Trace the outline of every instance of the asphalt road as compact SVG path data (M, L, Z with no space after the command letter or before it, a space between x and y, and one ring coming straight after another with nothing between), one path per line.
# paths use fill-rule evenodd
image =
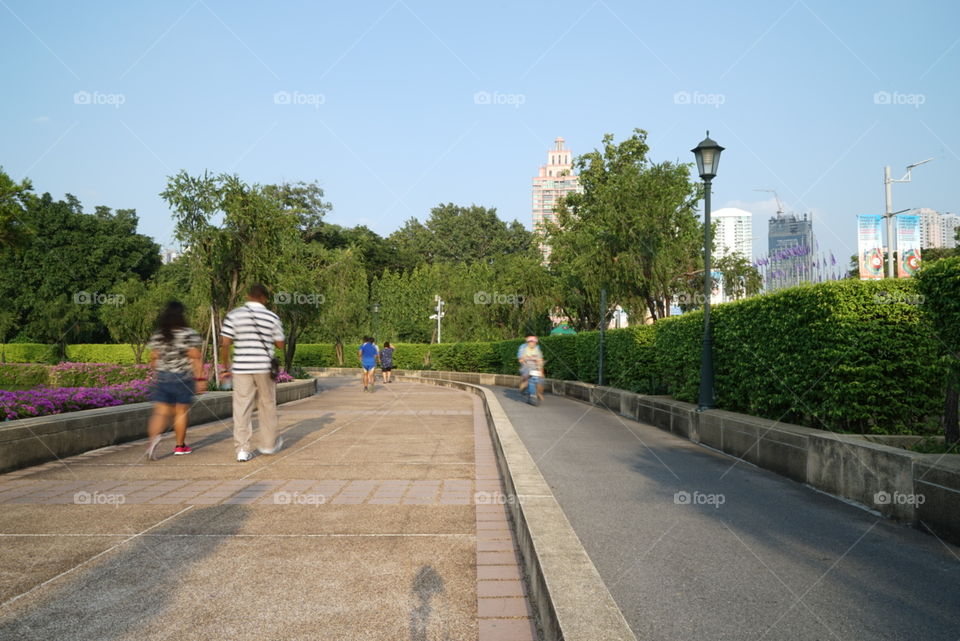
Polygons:
M960 637L960 548L815 490L649 426L624 419L611 412L576 401L548 395L541 407L526 406L515 389L493 388L638 639L677 640L718 640L957 641Z

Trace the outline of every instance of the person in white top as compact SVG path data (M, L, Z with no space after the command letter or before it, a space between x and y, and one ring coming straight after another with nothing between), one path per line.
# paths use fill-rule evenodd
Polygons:
M227 314L221 330L221 360L227 371L224 376L233 380L233 409L234 437L237 462L244 462L252 459L252 411L256 401L259 415L259 453L274 454L282 448L283 438L277 435L276 383L271 373L271 360L274 356L273 348L284 349L283 329L279 317L264 306L268 299L267 288L260 283L249 287L246 304L236 308ZM231 368L231 346L234 350Z

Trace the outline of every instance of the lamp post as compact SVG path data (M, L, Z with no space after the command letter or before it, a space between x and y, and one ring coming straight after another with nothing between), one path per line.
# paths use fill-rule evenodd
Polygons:
M377 335L377 317L380 310L380 304L375 302L371 304L370 308L372 315L372 325L373 335L375 339Z
M890 166L884 166L885 204L885 211L884 216L886 220L887 244L887 278L897 278L897 271L894 257L895 247L895 241L894 220L896 215L903 212L893 212L892 199L892 183L912 182L912 169L916 167L931 161L932 158L911 164L906 167L906 174L899 180L892 179Z
M704 182L704 321L701 366L701 376L699 394L699 411L714 408L714 377L712 357L712 332L710 322L710 300L712 291L711 252L711 193L712 179L716 176L720 154L725 149L709 138L709 131L707 131L707 137L692 150L695 156L699 175Z

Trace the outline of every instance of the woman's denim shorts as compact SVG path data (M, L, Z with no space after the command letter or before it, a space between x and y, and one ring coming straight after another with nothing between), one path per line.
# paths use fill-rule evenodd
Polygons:
M192 404L195 388L195 381L192 373L179 373L159 371L150 395L150 400L155 402L169 404Z

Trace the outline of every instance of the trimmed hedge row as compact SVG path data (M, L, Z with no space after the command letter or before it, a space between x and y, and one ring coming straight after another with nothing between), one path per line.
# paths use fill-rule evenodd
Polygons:
M942 408L944 371L939 344L920 308L914 280L843 281L800 287L713 308L714 350L717 407L833 431L892 433L921 433L934 430ZM698 399L703 312L694 312L648 325L608 331L605 335L605 384L639 393L668 395L692 403ZM396 343L394 359L396 368L448 370L513 374L517 372L516 352L522 338L497 342L429 345ZM586 332L576 335L547 336L541 339L548 377L597 383L599 332ZM309 368L338 366L333 345L300 344L293 364ZM126 345L77 346L69 347L73 361L89 354L100 362L129 362L133 351ZM7 360L15 360L13 347L26 355L43 354L46 346L7 345ZM356 365L356 345L344 346L345 366Z
M920 309L913 280L888 281L841 281L797 288L716 307L713 312L716 405L721 408L823 429L864 433L920 433L936 429L942 404L943 367L937 356L940 347ZM653 347L666 389L676 399L695 402L698 396L702 314L698 312L657 323Z

